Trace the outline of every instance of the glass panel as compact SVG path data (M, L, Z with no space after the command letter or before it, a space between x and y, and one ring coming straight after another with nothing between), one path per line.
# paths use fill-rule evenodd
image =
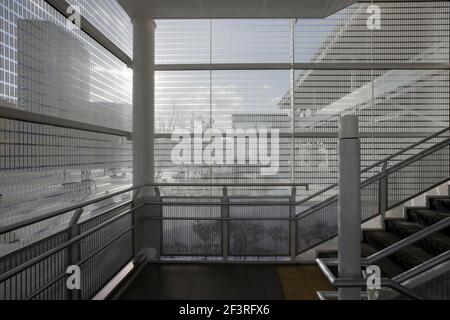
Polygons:
M210 20L157 20L155 53L156 57L155 60L157 64L183 64L210 63L211 58L210 41L211 36L210 31Z
M290 47L290 32L291 28L289 19L279 20L267 20L259 19L247 20L241 19L235 20L212 20L212 63L243 63L282 62L287 63L291 61Z
M0 27L3 35L0 45L3 49L0 53L0 99L3 105L37 113L108 127L126 130L131 130L131 85L132 71L100 45L80 30L67 23L67 19L44 1L28 1L5 1L0 2Z
M131 184L132 160L131 143L120 137L41 125L9 120L0 119L0 178L2 182L0 186L0 193L2 197L0 205L0 225L8 225L29 218L67 207L72 205L95 197L107 191L116 191ZM40 232L46 232L44 227ZM88 210L95 211L94 207Z
M337 158L336 149L337 145L338 117L344 114L354 113L359 116L362 154L362 168L366 167L389 156L426 137L449 126L449 72L445 70L376 70L372 71L338 70L310 70L308 71L296 71L295 104L296 119L295 130L297 134L311 136L306 138L296 137L296 177L298 181L311 183L311 192L317 191L337 181ZM390 166L438 142L440 138L436 138L396 158ZM325 133L334 133L336 138L319 137Z
M210 175L209 169L201 163L194 164L189 162L182 165L172 158L172 151L178 143L183 141L179 134L187 133L188 144L191 155L189 159L193 161L194 149L191 138L195 130L201 130L211 127L210 102L211 98L210 87L210 71L177 71L173 72L156 72L155 98L156 120L155 120L157 136L155 143L155 157L156 177L158 181L167 183L176 182L188 182L200 179L208 179ZM172 134L174 134L172 142Z
M234 156L224 152L226 165L216 166L212 169L213 178L221 181L250 183L265 182L275 182L290 181L290 153L291 147L290 138L286 136L290 129L292 121L290 110L280 108L288 102L282 100L284 92L290 88L290 71L214 71L212 75L212 126L215 130L219 130L225 138L224 147L233 147L235 151ZM271 158L267 165L263 164L264 151L262 145L264 136L267 136L267 154ZM278 141L268 133L263 131L272 129L278 133L279 137ZM272 148L279 148L278 160L273 157ZM274 172L262 172L270 166ZM239 132L244 132L243 136L238 136Z
M415 62L449 62L450 14L450 3L444 1L378 2L374 3L380 8L380 29L372 30L368 28L368 22L371 16L367 11L370 2L355 4L325 19L299 19L296 24L295 31L295 60L299 63L373 62L400 63Z
M281 205L282 202L288 202L290 198L271 198L270 196L261 199L261 197L249 198L234 197L231 201L235 203L253 201L264 202L281 203L277 206L234 206L230 207L230 217L238 219L251 219L260 218L266 220L235 220L230 222L230 255L239 257L246 256L289 256L289 221L275 220L282 218L289 219L289 207Z
M68 0L67 2L72 5L74 9L79 11L84 18L85 18L127 54L132 58L132 41L133 37L132 30L132 24L128 15L116 0L98 0L94 1L90 0Z
M163 221L163 225L162 250L164 255L173 256L220 256L222 253L222 239L221 235L222 229L222 222L213 218L221 218L221 207L212 205L210 206L167 206L163 207L163 217L174 218L190 217L192 220L167 220ZM194 198L169 197L164 200L166 202L199 202L216 203L220 201L220 198L201 198L201 191L197 190L197 193ZM194 218L206 218L212 220L197 220Z
M155 85L155 94L156 132L161 133L171 133L177 129L183 129L194 130L195 122L199 122L204 127L210 127L210 71L170 71L168 72L156 72Z
M295 142L295 178L297 182L303 182L311 184L308 194L313 194L337 182L338 164L337 154L338 132L338 120L341 115L348 114L359 114L361 132L371 132L372 120L369 114L362 114L360 110L371 109L371 71L335 70L296 70L295 75L294 101L295 113L295 131L296 135ZM370 158L372 147L370 139L366 139L362 144L362 153L368 155L371 164L374 159ZM366 166L367 158L363 156L363 166ZM330 194L324 194L324 198L315 200L324 200Z
M289 90L290 86L290 72L283 70L267 71L259 70L257 71L213 71L212 78L212 115L213 127L218 129L239 128L246 129L250 128L257 129L278 129L285 133L290 131L291 124L290 109L289 101L282 99L285 92Z

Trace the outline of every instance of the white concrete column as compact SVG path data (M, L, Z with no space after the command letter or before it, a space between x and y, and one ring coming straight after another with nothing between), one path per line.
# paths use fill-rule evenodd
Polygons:
M343 116L340 120L339 145L339 185L338 208L338 244L339 278L361 278L361 214L360 167L360 143L358 129L358 116ZM361 288L341 288L339 291L339 300L361 300Z
M155 86L155 32L156 26L154 20L136 16L133 20L133 185L138 186L155 183L154 148L155 134L154 130L155 110L154 92ZM135 254L145 254L149 260L159 260L161 248L161 220L149 220L149 218L160 218L162 214L160 205L147 205L135 212L134 221L137 226L134 233ZM149 203L161 201L159 195L153 187L142 189L135 203L136 205L144 201Z
M154 125L155 113L154 90L155 85L154 81L155 51L155 33L156 25L152 19L140 18L138 17L133 19L133 117L133 184L137 186L149 183L154 183L155 172L154 171Z

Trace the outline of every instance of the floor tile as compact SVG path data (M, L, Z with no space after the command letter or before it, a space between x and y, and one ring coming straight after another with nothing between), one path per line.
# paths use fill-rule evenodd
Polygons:
M316 290L334 290L316 266L284 265L280 266L264 264L244 264L240 265L234 264L154 264L145 267L121 298L135 300L141 299L160 300L172 299L183 300L194 299L203 300L207 299L226 300L261 300L270 299L274 300L287 299L299 300L304 299L316 299Z

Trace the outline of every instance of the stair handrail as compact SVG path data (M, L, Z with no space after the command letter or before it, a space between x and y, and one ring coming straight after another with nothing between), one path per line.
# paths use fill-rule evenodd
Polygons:
M449 261L450 259L450 250L448 250L435 257L431 259L424 262L419 265L396 276L391 279L399 283L403 283L429 270Z
M450 131L450 127L446 127L446 128L431 135L395 153L394 154L389 156L382 160L381 160L370 166L361 171L361 173L364 173L369 171L385 163L386 162L388 162L398 156L426 142L443 134L448 131Z
M387 278L382 278L382 284L408 296L414 299L425 299L421 296L416 294L404 285L405 282L415 277L419 276L423 273L450 260L450 250L447 251L422 263L419 265L396 276L391 279ZM367 266L391 255L406 247L424 239L431 235L444 229L450 227L450 216L409 236L365 258L361 258L361 265ZM361 189L398 171L419 160L444 148L450 144L450 137L443 140L412 156L381 172L365 180L361 184ZM335 287L358 287L365 282L361 279L345 279L337 278L333 275L328 266L334 265L338 265L338 259L320 259L316 259L317 263L328 279ZM445 129L404 149L409 150L423 143L448 131L449 127ZM302 217L309 215L317 211L320 204L309 208ZM381 161L369 167L366 171L386 162ZM337 195L325 200L324 202L336 201ZM387 158L391 159L402 153L398 153Z
M427 150L433 149L437 147L441 147L441 143L444 146L450 142L450 137L448 137L444 140L439 142L425 150L404 160L383 172L377 174L370 178L369 178L362 182L361 187L362 188L377 180L403 168L405 165L401 166L402 163L406 163L406 161L413 162L426 153ZM446 128L427 137L373 164L363 169L360 174L363 174L387 162L424 143L445 133L450 131L450 127L446 127ZM336 195L330 197L315 205L297 214L298 217L304 217L315 211L314 209L321 208L333 200L337 197ZM335 183L297 202L297 206L301 205L339 186Z
M399 170L400 170L412 162L418 161L418 160L443 148L450 144L450 138L448 138L436 144L407 159L406 159L392 167L388 170L381 172L372 177L367 179L361 183L361 189L377 181L381 181L382 179ZM296 218L298 221L307 217L311 215L332 203L337 202L337 195L334 195L321 202L316 204L296 215ZM327 240L331 239L331 238L335 236L330 236ZM378 212L378 215L382 214L382 212ZM440 224L434 228L439 228ZM445 226L441 227L445 229ZM319 243L313 246L320 244ZM417 241L421 239L415 240Z
M439 142L416 154L409 157L409 158L405 159L391 167L384 170L365 180L361 184L361 189L380 179L388 176L406 167L410 164L415 162L447 146L450 142L450 137Z
M368 257L362 259L362 263L368 265L372 264L381 259L391 255L404 248L426 238L427 237L450 226L450 217L448 217L409 236L381 250L375 253Z
M449 261L450 259L450 250L448 250L432 258L411 269L408 270L392 278L383 278L381 282L384 286L389 287L414 299L424 299L424 297L418 295L411 289L407 287L404 283L432 269ZM331 284L336 287L360 287L364 286L364 280L359 278L357 279L347 279L336 277L330 269L329 266L334 266L338 265L338 260L333 258L318 258L316 261L319 267ZM373 257L373 261L369 261L370 257L361 259L361 265L367 266L386 256ZM442 224L440 227L433 230L433 232L437 232L441 228L445 228ZM402 242L402 247L406 246L411 243ZM413 239L412 244L418 239ZM399 251L402 248L398 248Z
M337 278L330 269L329 266L330 265L328 259L316 259L317 264L327 279L334 287L341 288L361 288L367 286L367 280L360 278ZM409 288L397 282L392 279L386 278L380 278L381 286L390 288L398 292L403 294L412 299L419 300L426 300L423 296L419 295Z

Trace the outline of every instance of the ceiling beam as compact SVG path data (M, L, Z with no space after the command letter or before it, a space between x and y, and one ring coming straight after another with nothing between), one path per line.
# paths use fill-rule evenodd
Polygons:
M232 19L247 18L324 18L358 1L356 0L149 0L117 0L128 14L132 18L136 17L156 19L216 19L227 18Z

